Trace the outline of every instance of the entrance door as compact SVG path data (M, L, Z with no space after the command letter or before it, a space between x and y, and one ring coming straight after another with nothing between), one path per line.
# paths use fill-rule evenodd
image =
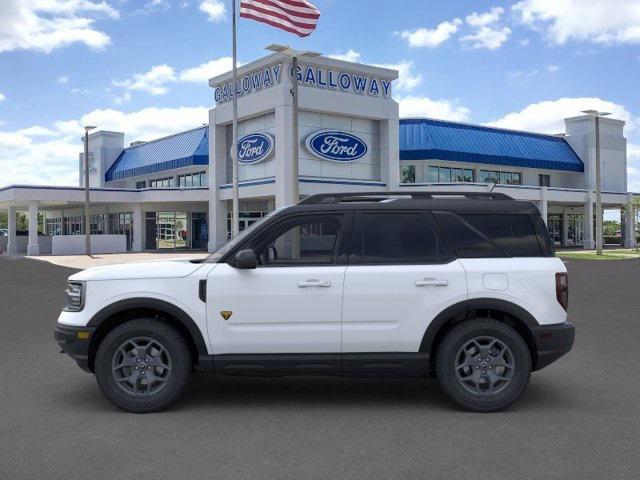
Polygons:
M262 353L339 353L340 319L344 276L346 267L337 254L344 236L346 215L313 214L297 216L280 222L242 248L252 248L258 256L260 264L255 270L240 270L226 264L217 265L209 275L207 282L207 317L209 334L215 354Z
M568 228L568 240L567 245L575 246L579 246L583 245L584 239L584 215L580 214L567 214Z
M352 242L352 253L345 277L345 289L343 303L342 352L418 352L422 337L430 321L446 307L465 300L467 296L465 271L445 240L430 213L414 212L388 214L371 212L357 215Z
M551 238L553 239L554 245L559 246L562 244L562 239L563 233L562 226L563 218L562 214L548 214L547 225Z

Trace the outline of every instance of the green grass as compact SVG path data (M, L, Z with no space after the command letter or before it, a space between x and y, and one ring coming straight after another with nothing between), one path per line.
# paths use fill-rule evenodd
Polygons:
M606 249L601 256L596 255L595 250L577 251L560 251L555 254L559 257L566 259L604 260L620 260L640 258L640 251L633 249Z

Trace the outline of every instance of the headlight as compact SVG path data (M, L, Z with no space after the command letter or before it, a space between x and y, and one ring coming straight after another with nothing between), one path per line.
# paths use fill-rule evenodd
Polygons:
M63 308L64 311L75 312L81 311L84 306L84 284L76 282L68 282L67 290L66 288L65 293L65 304Z

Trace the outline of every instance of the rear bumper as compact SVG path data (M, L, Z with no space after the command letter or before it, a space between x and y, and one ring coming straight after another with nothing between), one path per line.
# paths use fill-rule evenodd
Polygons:
M537 350L535 367L534 370L539 370L554 362L570 351L574 343L575 331L573 324L567 322L562 324L546 325L531 328L534 336Z
M91 338L95 330L95 328L79 327L63 325L58 323L54 331L54 338L58 344L62 352L65 353L75 360L79 367L88 372L91 372L88 362L89 347Z

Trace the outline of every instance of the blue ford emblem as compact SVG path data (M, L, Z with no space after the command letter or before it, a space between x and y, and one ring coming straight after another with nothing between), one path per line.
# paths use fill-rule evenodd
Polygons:
M348 133L337 131L322 131L310 135L306 140L307 149L314 155L323 159L336 162L349 162L354 161L364 156L367 152L367 146L365 142L354 135Z
M254 133L242 137L238 139L238 161L247 164L253 164L264 160L272 155L274 148L274 141L272 136L268 134L258 133Z

